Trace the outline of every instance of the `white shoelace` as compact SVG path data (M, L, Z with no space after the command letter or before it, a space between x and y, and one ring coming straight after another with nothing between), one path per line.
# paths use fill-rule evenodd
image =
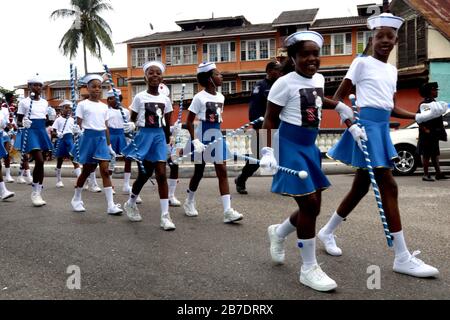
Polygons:
M417 250L416 252L415 250L411 256L410 261L419 266L424 264L424 262L416 257L420 254L421 254L421 251Z

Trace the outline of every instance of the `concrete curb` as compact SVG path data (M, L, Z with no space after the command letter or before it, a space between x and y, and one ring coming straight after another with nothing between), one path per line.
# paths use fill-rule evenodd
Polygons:
M323 163L323 169L326 175L345 174L350 174L355 172L356 170L341 163L326 160ZM242 169L245 164L240 162L228 165L228 176L231 178L236 177L241 173ZM179 173L179 178L190 178L193 176L194 166L184 164L180 166ZM56 162L49 162L45 164L44 171L45 177L55 177ZM66 163L64 163L62 169L62 176L65 178L69 178L74 177L73 170L73 166ZM116 178L123 178L124 167L122 163L119 163L116 167L113 177ZM215 177L216 175L215 170L213 165L207 165L205 170L204 177ZM11 174L15 177L17 177L19 170L19 164L11 164ZM132 178L136 179L138 171L136 164L133 164L132 171ZM254 176L263 176L258 169ZM31 170L34 168L33 164L30 164ZM4 174L4 166L3 169Z

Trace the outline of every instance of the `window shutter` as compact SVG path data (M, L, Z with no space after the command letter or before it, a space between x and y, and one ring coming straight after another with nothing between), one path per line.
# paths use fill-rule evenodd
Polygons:
M171 64L172 66L172 51L170 46L166 47L166 65L170 66Z
M136 68L137 66L137 53L136 49L133 48L132 51L132 67Z
M241 61L246 61L246 41L241 41Z

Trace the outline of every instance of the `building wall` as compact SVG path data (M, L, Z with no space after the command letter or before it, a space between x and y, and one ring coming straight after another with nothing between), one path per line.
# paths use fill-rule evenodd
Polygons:
M439 86L439 95L438 99L441 101L445 101L450 103L450 62L430 62L430 82L438 82Z
M431 26L428 29L428 59L450 58L450 42L440 33Z

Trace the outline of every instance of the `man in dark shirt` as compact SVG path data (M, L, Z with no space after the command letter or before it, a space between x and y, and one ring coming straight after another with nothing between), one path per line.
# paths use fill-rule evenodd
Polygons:
M439 158L440 152L439 145L439 141L447 141L447 135L443 123L443 118L441 115L440 117L424 122L419 125L419 131L418 152L422 157L424 173L422 180L431 182L437 180L449 179L441 171L439 163ZM434 82L423 84L419 91L424 100L420 104L426 103L434 102L438 95L438 83ZM432 178L428 171L430 158L436 171L435 179ZM420 105L419 108L418 112L420 112Z
M267 64L266 69L266 78L263 80L257 83L253 90L250 101L249 108L249 120L253 121L265 116L268 96L272 86L278 78L282 75L281 70L281 64L273 61ZM259 165L247 161L247 162L241 174L235 179L236 189L239 194L248 194L246 187L246 181L259 169ZM253 126L256 131L257 143L257 156L259 159L259 139L258 130L262 128L262 123L259 123Z

